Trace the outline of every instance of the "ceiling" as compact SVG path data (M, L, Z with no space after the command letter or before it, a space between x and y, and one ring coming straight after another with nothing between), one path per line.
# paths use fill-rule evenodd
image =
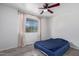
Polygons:
M38 16L45 17L50 17L54 15L48 12L44 12L43 14L40 14L42 10L43 9L40 9L38 8L42 7L43 3L5 3L3 4L9 6L19 9L21 11L26 12L26 13ZM50 9L53 11L54 11L54 9ZM52 4L51 2L50 4Z
M31 4L27 3L26 6L26 10L31 13L38 16L49 17L53 15L54 14L48 13L50 12L45 12L42 14L40 14L42 10L43 9L39 9L41 6L42 8L43 3L34 3L36 4L32 3Z

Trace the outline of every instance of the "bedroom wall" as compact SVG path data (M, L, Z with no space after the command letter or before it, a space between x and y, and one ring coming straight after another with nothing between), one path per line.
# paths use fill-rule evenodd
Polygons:
M48 24L48 20L49 22L48 18L42 18L41 21L41 40L45 40L49 38L49 29L48 26L49 28Z
M10 5L0 4L0 51L3 50L4 50L17 47L18 45L18 41L19 27L19 22L18 17L19 19L18 14L18 10L13 8L13 7L8 6ZM39 23L38 28L39 28L37 33L24 33L24 45L31 44L32 44L37 41L40 40L40 19L38 17L27 14L26 14L25 18L30 17L37 20ZM47 20L44 18L42 18L41 21L41 40L45 40L48 36L47 27Z
M4 50L17 47L18 45L18 14L17 10L10 7L4 6L5 5L0 5L0 51L3 50Z
M24 33L24 45L29 45L29 44L32 44L35 43L36 41L40 41L40 39L43 40L47 39L48 36L47 34L49 34L47 33L47 20L44 18L39 19L39 17L27 14L25 15L25 20L26 20L26 18L31 18L38 21L38 31L37 32L30 32L30 33L26 32ZM41 26L41 38L40 38L40 26ZM42 22L40 23L40 22ZM41 25L40 24L41 24Z
M79 49L79 3L65 3L61 4L59 8L54 10L54 12L53 16L50 21L50 27L51 33L51 37L56 38L58 37L63 38L69 41L70 43L71 41L71 46L74 48Z

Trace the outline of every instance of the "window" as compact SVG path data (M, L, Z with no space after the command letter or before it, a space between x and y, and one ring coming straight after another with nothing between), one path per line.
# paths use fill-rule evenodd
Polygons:
M38 21L30 18L28 18L26 19L25 28L26 32L37 32L38 28Z

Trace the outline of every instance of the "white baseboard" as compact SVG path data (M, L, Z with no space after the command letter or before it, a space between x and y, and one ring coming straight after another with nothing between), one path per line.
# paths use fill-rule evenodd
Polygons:
M70 43L70 47L76 49L78 49L79 51L79 47L75 46L71 41Z
M18 48L16 47L12 47L10 48L0 49L0 51L9 50L9 49Z

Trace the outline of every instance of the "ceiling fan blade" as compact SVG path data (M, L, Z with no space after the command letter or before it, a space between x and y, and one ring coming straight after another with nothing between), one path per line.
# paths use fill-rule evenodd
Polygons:
M43 7L42 7L38 9L47 9L49 4L48 3L44 3Z
M48 8L48 5L50 4L46 3L45 2L45 6L43 7Z
M43 11L39 14L43 14L44 11Z
M60 3L55 3L57 4L53 4L53 5L47 7L50 8L55 7L60 5Z
M48 12L52 13L54 12L50 10L48 9L47 8Z
M49 3L48 5L48 3L44 3L44 6L43 4L44 9L48 8Z

